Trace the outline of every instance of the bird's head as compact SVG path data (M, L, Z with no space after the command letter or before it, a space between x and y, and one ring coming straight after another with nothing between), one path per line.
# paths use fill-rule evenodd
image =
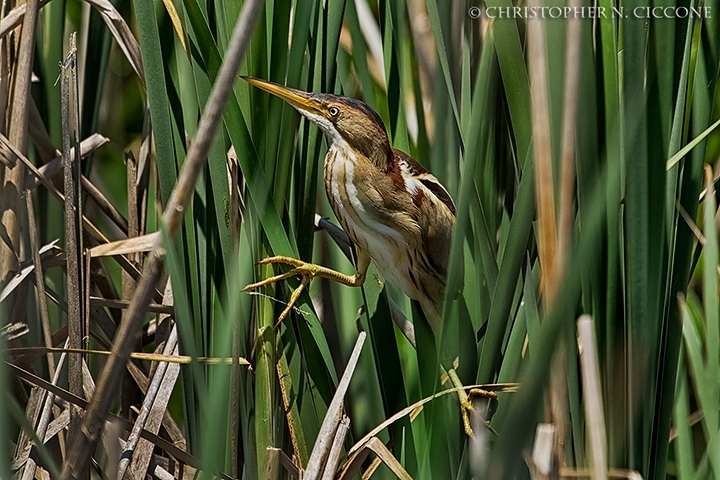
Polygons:
M360 100L352 98L330 94L306 92L256 78L243 76L248 83L282 99L294 107L298 112L317 125L324 132L330 146L342 147L346 146L361 153L375 163L378 167L387 168L392 157L390 145L384 124L377 113Z

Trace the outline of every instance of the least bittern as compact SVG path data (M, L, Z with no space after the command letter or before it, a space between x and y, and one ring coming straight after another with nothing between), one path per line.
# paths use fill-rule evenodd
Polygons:
M320 276L350 286L362 286L371 258L385 278L398 287L410 298L418 301L437 339L442 331L442 312L451 239L455 224L455 206L449 193L438 180L410 156L391 147L385 127L379 115L364 103L356 99L330 94L305 92L251 77L241 77L251 84L286 101L324 132L329 145L324 164L324 182L330 205L343 228L357 248L357 272L351 276L313 264L286 257L265 258L261 263L285 263L295 267L288 272L248 286L246 290L253 289L297 275L302 277L301 285L293 293L278 321L283 320L311 279ZM470 402L464 397L465 406Z

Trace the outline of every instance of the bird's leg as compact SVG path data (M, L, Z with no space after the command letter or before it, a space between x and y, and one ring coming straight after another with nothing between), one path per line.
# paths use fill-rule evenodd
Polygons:
M458 389L457 394L460 405L461 414L465 433L470 437L475 437L470 422L470 415L474 413L475 409L473 405L472 398L478 396L494 399L497 399L497 394L493 392L477 388L473 388L468 392L456 373L457 366L456 365L447 370L441 366L442 372L449 379L453 386Z
M286 307L278 318L277 325L285 319L310 281L316 277L321 277L349 286L357 287L363 285L371 257L358 248L358 263L356 273L352 276L315 264L284 256L276 256L263 259L258 264L263 265L279 263L290 265L294 267L289 271L249 285L245 287L244 291L253 290L295 276L302 276L301 283L292 293Z

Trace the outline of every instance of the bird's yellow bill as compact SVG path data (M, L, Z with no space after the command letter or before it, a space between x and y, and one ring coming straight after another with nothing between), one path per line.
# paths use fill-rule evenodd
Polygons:
M280 98L287 102L292 106L310 113L316 114L320 113L317 103L308 93L288 87L283 86L273 82L267 81L252 77L246 76L240 77L254 86Z

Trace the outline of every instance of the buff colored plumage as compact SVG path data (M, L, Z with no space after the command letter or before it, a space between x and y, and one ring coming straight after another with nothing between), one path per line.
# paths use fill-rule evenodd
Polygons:
M286 315L304 287L313 276L322 276L352 286L362 285L371 258L385 278L411 298L419 302L435 334L439 335L441 328L441 311L444 294L450 245L455 223L455 207L448 192L435 177L408 155L391 147L384 125L378 114L360 100L336 95L304 92L255 78L243 77L249 83L285 100L324 132L329 146L324 165L324 181L328 199L339 222L357 248L358 262L356 275L349 276L315 265L283 257L266 258L262 263L287 263L297 267L287 273L250 285L245 289L252 289L295 275L302 275L304 279L300 289L294 293L281 319Z

